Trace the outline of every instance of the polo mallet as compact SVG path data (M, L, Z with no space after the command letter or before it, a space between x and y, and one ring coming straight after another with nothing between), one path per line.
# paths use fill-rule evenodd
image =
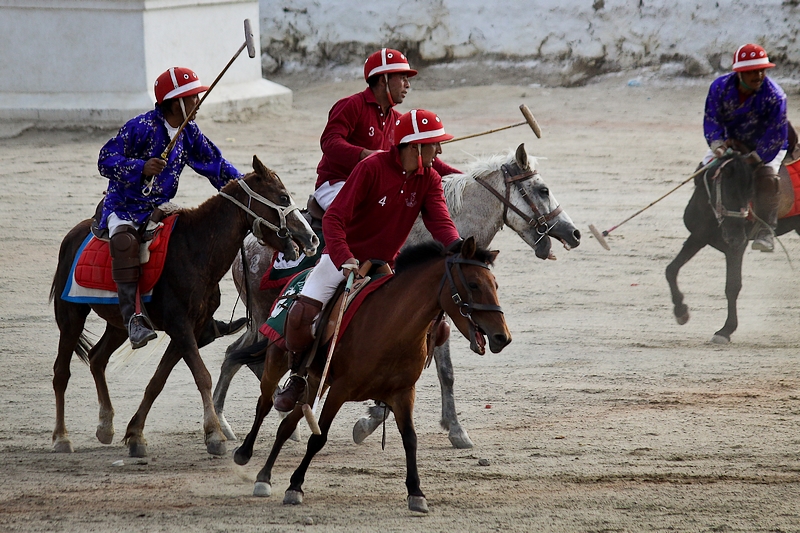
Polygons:
M246 47L248 51L248 55L251 59L255 57L255 46L254 39L249 18L245 19L244 23L245 41L219 74L205 93L193 109L188 113L183 122L161 155L161 159L166 161L169 154L175 146L178 137L186 126L190 119L199 108L210 93L222 77L244 49Z
M455 138L443 142L440 144L445 144L488 134L523 125L529 125L537 138L541 138L541 130L536 120L529 109L525 104L520 105L520 110L525 118L525 121L494 129L482 132Z
M588 225L591 232L603 248L610 251L610 248L605 238L607 236L613 231L622 225L640 214L647 209L651 207L699 175L710 167L717 160L715 159L699 169L675 187L665 194L630 216L618 224L607 230L601 232L592 224Z
M325 382L338 338L341 324L345 310L348 296L351 291L355 275L355 268L352 268L347 279L341 304L328 352L326 362L320 380L319 386L314 400L313 407L310 407L308 403L303 404L302 410L308 424L313 434L320 435L321 433L316 417L316 411L322 396Z

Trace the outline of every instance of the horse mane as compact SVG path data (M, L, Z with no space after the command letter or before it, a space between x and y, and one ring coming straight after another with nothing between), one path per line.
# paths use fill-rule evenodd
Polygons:
M501 169L502 165L511 163L515 161L515 150L509 149L505 154L496 154L484 159L477 160L467 165L465 173L461 174L455 174L443 179L443 188L446 201L452 215L459 213L463 206L463 193L467 184L475 180L476 177L482 177ZM529 164L532 170L538 169L538 158L528 156Z
M189 208L179 208L176 212L180 214L183 223L193 224L207 219L212 216L213 212L217 209L216 205L219 201L219 194L210 197L197 206ZM238 186L234 182L238 180L230 180L221 190L228 194L232 194ZM245 179L253 173L245 175Z
M442 243L431 240L418 244L404 247L400 252L395 261L395 274L399 274L415 266L424 264L433 260L445 257L448 252ZM487 264L491 266L493 262L494 255L488 250L478 247L473 258L473 259ZM457 253L461 250L462 242L449 251Z

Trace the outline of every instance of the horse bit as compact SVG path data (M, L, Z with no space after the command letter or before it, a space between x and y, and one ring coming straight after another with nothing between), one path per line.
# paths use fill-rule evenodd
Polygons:
M459 313L469 321L470 341L471 345L475 343L475 331L479 328L472 317L473 311L503 312L501 306L490 304L480 304L474 302L471 291L468 290L468 284L462 270L460 265L464 264L481 267L488 270L489 266L483 262L464 258L459 254L446 257L446 264L445 273L440 284L439 293L441 294L446 279L448 281L452 300L459 308ZM455 284L452 272L454 266L459 279L462 285L467 292L467 297L466 301L461 296Z
M254 218L252 231L253 235L257 238L260 244L264 245L263 236L262 225L274 231L279 238L284 239L290 236L291 234L286 225L286 216L294 211L299 210L299 207L290 199L291 205L285 207L276 204L252 190L243 179L235 180L249 197L248 205L246 206L230 195L219 190L219 195L229 200L245 211L248 214ZM251 200L255 200L260 203L277 211L280 219L280 226L275 225L258 215L250 208Z
M721 225L725 217L732 218L748 218L750 211L749 206L745 206L738 211L730 211L722 204L721 171L733 159L728 159L720 164L717 168L714 174L710 179L715 182L715 196L716 200L712 203L711 196L712 198L709 182L708 172L705 172L703 181L706 189L712 211L717 219L718 225Z
M480 177L474 179L500 200L504 207L503 220L506 225L510 226L506 216L510 208L529 225L534 226L539 236L535 243L536 244L550 232L558 222L548 225L548 223L559 215L563 209L559 205L549 213L542 215L521 184L539 173L535 170L529 170L517 175L512 175L507 164L503 164L501 168L504 174L505 192L504 197L489 184ZM526 215L510 201L510 194L512 183L531 209L533 216Z

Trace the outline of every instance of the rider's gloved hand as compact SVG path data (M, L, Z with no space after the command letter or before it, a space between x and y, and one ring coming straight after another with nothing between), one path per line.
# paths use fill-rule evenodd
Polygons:
M728 147L725 141L719 140L714 140L710 145L710 149L716 158L720 158L724 155Z
M347 278L351 271L355 271L356 275L358 273L359 263L357 259L351 257L341 265L341 270L345 278Z

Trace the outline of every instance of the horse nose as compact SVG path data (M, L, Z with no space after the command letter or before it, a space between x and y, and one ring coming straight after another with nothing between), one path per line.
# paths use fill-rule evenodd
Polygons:
M498 353L506 346L511 342L511 336L504 333L496 333L492 335L490 345L491 351L494 353Z
M576 228L573 232L572 234L575 239L578 243L580 243L581 237L581 231Z

